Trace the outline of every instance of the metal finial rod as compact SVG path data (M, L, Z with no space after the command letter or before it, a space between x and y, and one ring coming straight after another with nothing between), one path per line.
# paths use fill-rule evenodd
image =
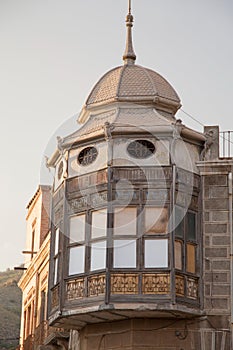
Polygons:
M126 17L126 23L127 31L126 44L125 53L124 51L123 59L125 64L134 64L136 59L136 56L134 52L132 38L132 37L133 17L131 13L131 0L128 0L128 10L129 12L127 16Z
M131 13L131 0L128 0L128 11L130 15Z

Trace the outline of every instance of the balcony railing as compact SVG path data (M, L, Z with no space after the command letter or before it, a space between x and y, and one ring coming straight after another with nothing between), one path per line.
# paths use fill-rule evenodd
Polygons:
M46 338L50 336L52 334L56 332L60 332L64 330L60 328L51 327L48 325L48 321L43 321L37 326L35 330L34 335L30 335L25 339L24 344L24 350L35 350L40 345L44 345Z
M219 133L220 152L220 157L226 158L233 157L233 131L223 131Z

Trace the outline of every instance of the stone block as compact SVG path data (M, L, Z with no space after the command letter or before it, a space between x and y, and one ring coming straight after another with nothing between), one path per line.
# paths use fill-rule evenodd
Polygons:
M227 259L223 260L216 260L212 261L212 269L215 270L230 270L230 260L226 260Z
M205 200L204 205L206 210L210 209L221 210L228 210L228 199L218 199L212 200L214 199L207 199L209 200Z
M215 310L213 309L220 310L228 310L229 306L229 300L228 298L224 298L220 297L219 298L215 297L216 298L205 298L205 308L209 309L213 311Z
M205 259L204 262L204 269L205 271L210 270L211 270L211 262L209 260Z
M212 289L212 296L225 296L229 295L230 297L230 285L228 284L213 284Z
M204 227L205 233L227 233L227 224L211 223L208 223L207 225L206 223Z
M227 248L217 248L211 247L213 248L205 248L205 257L228 257L228 253Z
M219 186L227 186L227 175L216 174L214 175L208 175L204 176L204 186L212 185Z
M210 187L209 188L209 198L228 198L228 187L223 186L221 187L212 186Z
M209 236L205 235L205 243L204 241L205 245L206 246L210 246L211 244L210 240L210 236L208 235Z
M203 219L205 222L211 221L210 220L210 213L208 212L204 212Z
M210 220L213 221L217 221L219 222L224 221L224 222L229 220L229 215L228 211L213 211L211 212L210 213Z
M211 288L210 290L210 284L205 284L204 287L204 295L206 296L210 296L211 295L210 292Z
M212 239L212 244L216 246L229 246L230 242L230 237L228 236L213 236Z
M204 281L207 282L224 283L228 283L229 281L229 276L228 272L206 272L204 276Z

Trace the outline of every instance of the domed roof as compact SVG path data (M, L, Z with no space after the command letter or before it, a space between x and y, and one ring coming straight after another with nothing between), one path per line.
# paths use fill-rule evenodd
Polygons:
M79 121L84 122L88 115L85 113L93 107L101 106L114 102L131 102L144 105L149 104L158 109L163 110L171 114L175 114L181 105L180 100L176 92L167 80L163 78L160 74L152 70L135 64L136 56L133 48L132 35L133 17L131 13L131 4L129 0L129 12L126 18L127 35L125 51L123 57L124 65L115 68L106 73L96 84L88 97L79 117Z
M127 64L115 68L106 73L97 83L92 90L86 102L86 106L98 105L116 101L127 101L147 103L149 102L156 103L160 102L164 104L173 106L177 110L180 106L180 100L176 92L167 80L163 78L160 74L150 69L134 64Z

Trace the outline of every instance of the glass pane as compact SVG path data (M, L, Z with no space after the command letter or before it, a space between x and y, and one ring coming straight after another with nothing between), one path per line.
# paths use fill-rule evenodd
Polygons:
M176 206L175 209L175 235L178 237L183 238L184 236L184 209L180 207Z
M181 270L182 270L182 243L179 241L175 241L175 268Z
M168 212L166 208L159 208L152 207L148 208L145 208L145 233L148 234L154 234L167 233L168 217Z
M187 215L187 239L190 240L196 240L196 214L191 212L188 212Z
M137 208L135 207L127 207L125 208L116 208L114 212L114 234L117 235L136 235L137 219Z
M136 240L115 240L114 243L114 255L113 260L114 258L113 266L116 268L135 268L136 266Z
M195 273L196 267L196 262L195 264L196 259L195 257L196 253L196 249L194 245L190 244L187 244L187 250L186 255L187 253L186 266L187 272L194 273Z
M91 246L91 270L94 271L92 270L104 269L106 266L106 241L103 241L101 242L92 243Z
M84 271L84 263L85 251L85 247L83 246L77 246L79 247L74 247L70 248L69 265L69 275L77 274L79 273L83 273Z
M74 216L70 218L70 243L75 242L85 241L85 214L83 214L81 215Z
M168 267L168 240L166 239L157 239L153 240L145 240L145 266L146 268L159 267Z
M54 261L54 286L58 281L58 258L55 258Z
M104 210L98 210L93 212L92 215L92 238L97 238L102 236L106 236L107 228L107 209L102 209Z
M59 228L57 228L55 232L55 242L54 255L57 255L59 250Z

